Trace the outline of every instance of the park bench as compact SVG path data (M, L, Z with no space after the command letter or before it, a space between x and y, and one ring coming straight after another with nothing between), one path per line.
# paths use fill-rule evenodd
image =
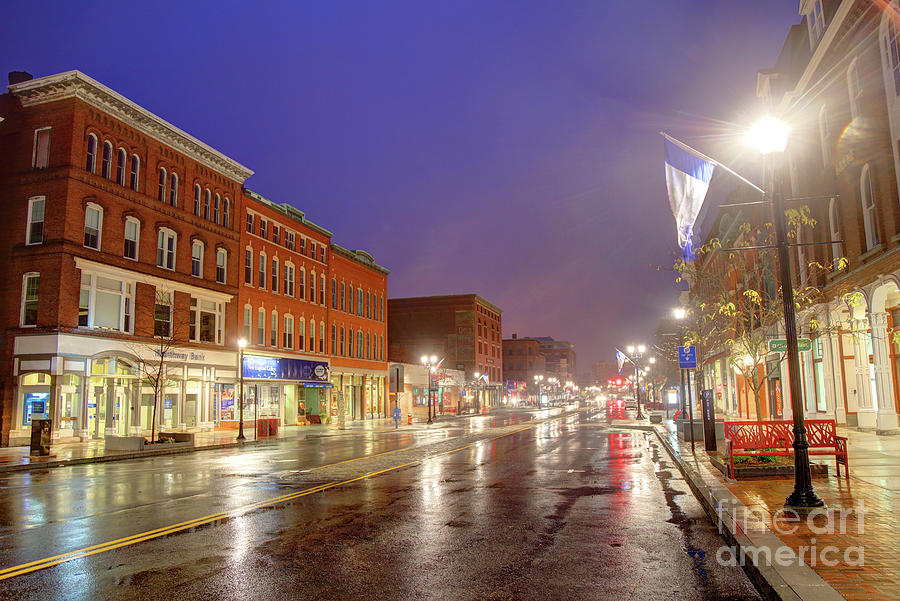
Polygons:
M794 454L793 421L780 420L778 421L733 421L724 423L726 443L726 452L728 456L730 477L734 478L734 456L790 456ZM847 447L847 438L836 434L835 420L805 420L810 456L827 455L835 455L837 474L840 478L840 465L845 466L845 478L849 479Z

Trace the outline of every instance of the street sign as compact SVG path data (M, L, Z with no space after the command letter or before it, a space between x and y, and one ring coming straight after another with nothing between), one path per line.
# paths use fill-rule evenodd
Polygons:
M685 347L681 345L678 349L678 353L679 367L682 369L694 369L697 367L696 348L695 346Z
M774 339L768 341L768 348L769 352L787 352L787 339ZM798 338L798 351L811 351L811 340L808 338Z

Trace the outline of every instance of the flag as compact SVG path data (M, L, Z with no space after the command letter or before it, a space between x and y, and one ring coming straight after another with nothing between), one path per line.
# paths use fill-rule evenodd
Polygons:
M719 164L663 133L665 137L665 158L666 178L670 207L675 218L679 247L683 249L685 261L689 261L692 256L692 239L694 226L708 191L714 168Z
M627 360L627 356L619 350L615 349L616 354L616 358L618 366L618 373L621 374L623 369L624 364Z

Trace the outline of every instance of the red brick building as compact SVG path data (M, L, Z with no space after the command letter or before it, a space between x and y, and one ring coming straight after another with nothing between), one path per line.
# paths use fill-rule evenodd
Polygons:
M434 355L444 359L444 365L451 369L464 370L468 379L473 379L475 373L486 374L492 391L489 404L496 405L500 402L503 378L501 309L476 294L390 299L388 303L389 323L389 358L391 362L418 363L423 355Z
M125 435L150 430L155 390L147 384L146 370L162 373L161 400L156 417L162 428L209 428L215 420L214 409L227 385L233 387L236 371L235 356L227 333L235 328L238 254L237 208L244 180L253 172L85 75L72 71L40 79L20 78L0 100L0 149L0 187L6 210L2 225L2 275L5 286L1 371L3 443L20 442L28 436L32 411L52 417L55 436L86 439L111 434ZM161 364L157 358L165 338L175 344Z

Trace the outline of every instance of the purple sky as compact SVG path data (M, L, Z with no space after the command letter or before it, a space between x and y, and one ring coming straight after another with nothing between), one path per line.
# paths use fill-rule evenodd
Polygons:
M733 134L759 112L755 97L756 69L772 67L790 26L799 21L795 1L759 0L498 2L478 1L292 2L138 3L18 2L5 5L0 23L0 66L41 76L77 68L256 171L246 185L273 200L294 203L312 220L335 232L336 243L369 251L390 270L389 296L477 292L503 309L504 335L546 335L575 342L581 372L594 360L613 360L613 346L648 340L658 320L677 302L670 272L655 272L654 265L670 265L676 233L666 199L660 129L728 159L734 157ZM732 182L714 178L714 194L721 194Z

